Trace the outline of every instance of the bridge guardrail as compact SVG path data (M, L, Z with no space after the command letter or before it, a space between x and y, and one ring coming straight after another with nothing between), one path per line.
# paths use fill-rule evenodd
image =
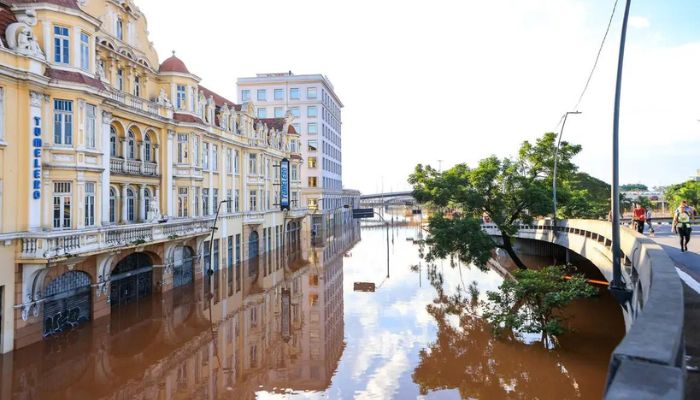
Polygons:
M624 265L623 276L629 289L633 290L633 300L624 306L627 333L611 356L605 395L605 399L682 399L684 395L685 375L685 354L683 332L684 307L682 286L673 262L658 244L628 228L621 228L621 247ZM517 237L551 242L568 248L591 260L601 271L609 282L612 277L612 257L611 248L612 226L610 222L589 220L566 220L558 222L555 233L550 221L543 221L530 225L521 225ZM501 236L496 225L485 224L481 228L491 236Z

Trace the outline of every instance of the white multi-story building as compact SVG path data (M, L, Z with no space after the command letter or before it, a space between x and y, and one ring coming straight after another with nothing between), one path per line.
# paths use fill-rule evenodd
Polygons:
M341 110L343 106L330 81L326 76L320 74L296 75L291 72L283 73L269 73L238 79L238 95L241 102L251 102L255 107L256 117L262 119L273 117L277 118L285 116L289 111L294 117L294 127L300 135L300 141L292 144L291 152L295 153L294 149L303 160L300 171L291 171L293 181L297 172L302 185L301 203L313 212L311 231L312 238L323 239L330 237L342 220L343 205L347 203L343 197L342 172L342 134Z

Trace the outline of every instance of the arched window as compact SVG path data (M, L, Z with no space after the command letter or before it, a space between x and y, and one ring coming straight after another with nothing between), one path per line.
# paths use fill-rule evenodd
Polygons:
M109 207L109 222L111 223L115 223L116 221L116 207L117 201L116 196L117 198L116 192L114 188L110 188Z
M146 162L151 162L152 158L151 156L152 150L152 146L151 142L150 135L147 134L144 141L144 157Z
M117 156L117 132L115 127L114 126L110 126L110 154L113 158Z
M127 220L132 223L135 219L135 198L133 190L129 187L127 190Z
M134 133L130 130L128 134L128 138L127 149L128 155L127 155L129 159L135 159L135 137Z

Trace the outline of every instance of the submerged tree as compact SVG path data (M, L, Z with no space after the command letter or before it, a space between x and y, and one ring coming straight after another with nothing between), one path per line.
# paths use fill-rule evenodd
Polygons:
M413 185L415 200L435 206L438 210L450 208L459 211L450 218L438 213L429 222L430 236L426 241L430 248L428 257L437 258L454 253L462 262L475 264L483 269L492 248L499 247L506 251L520 270L527 268L514 251L511 238L518 232L518 222L530 222L534 216L550 214L552 208L551 193L556 133L547 133L533 144L526 141L521 146L518 157L500 159L494 156L481 160L474 169L463 163L441 173L430 166L417 165L413 174L409 178L409 183ZM571 159L582 150L580 146L562 142L559 150L558 178L563 181L571 178L577 168ZM502 243L495 243L480 228L482 215L487 215L502 233Z
M589 285L583 276L577 274L567 279L563 267L557 266L551 266L538 270L514 271L514 279L507 279L499 286L499 291L487 292L488 301L484 305L483 317L492 324L496 333L510 333L514 330L526 333L541 333L543 341L548 344L550 339L566 332L561 310L576 299L591 297L597 294L597 289Z

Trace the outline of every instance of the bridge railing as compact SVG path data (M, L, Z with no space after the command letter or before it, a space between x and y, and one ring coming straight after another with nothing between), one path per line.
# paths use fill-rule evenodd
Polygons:
M623 278L633 294L632 300L623 306L627 331L626 335L613 352L609 367L605 398L609 399L626 398L644 399L661 398L683 399L685 370L683 327L684 307L682 286L673 262L659 245L652 240L624 226L621 230L621 249L623 253ZM531 225L519 225L518 238L546 241L565 247L591 260L601 271L609 282L612 278L612 226L610 222L590 220L569 220L559 221L554 229L550 220L544 220ZM496 225L486 224L481 227L488 235L501 236Z

